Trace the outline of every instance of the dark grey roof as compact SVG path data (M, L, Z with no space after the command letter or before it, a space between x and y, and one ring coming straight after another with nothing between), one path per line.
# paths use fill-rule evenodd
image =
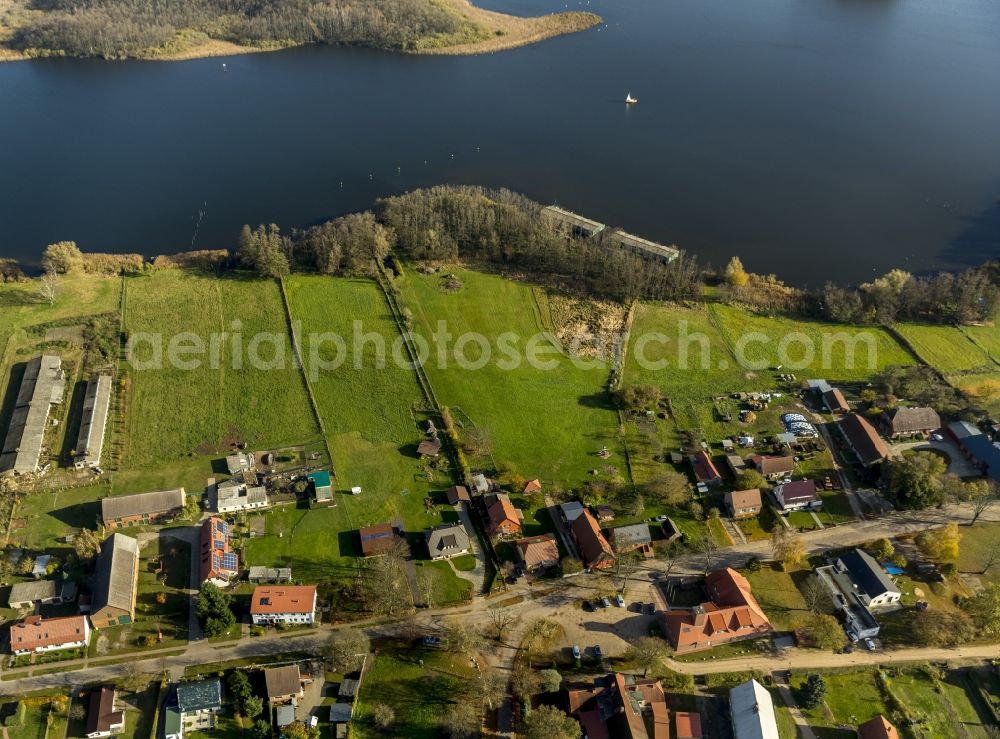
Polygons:
M865 593L870 598L874 598L887 592L899 593L900 592L884 570L872 557L862 550L855 549L842 554L839 558L853 580Z
M178 707L182 713L221 708L221 684L219 678L213 678L194 682L182 683L177 686L177 701Z
M331 723L346 723L351 720L353 713L353 703L333 703L330 707L330 715L329 719Z
M137 583L137 562L139 555L137 540L116 532L104 542L97 563L93 593L92 612L96 612L108 606L128 611L132 610L135 600L135 591Z
M12 470L16 473L29 473L37 470L51 405L61 403L65 388L66 379L61 367L61 358L55 355L41 355L28 362L23 375L6 436L0 452L0 472Z
M80 428L76 449L75 463L79 464L98 465L102 454L106 424L111 395L112 379L109 374L95 374L88 383L85 395Z
M341 697L354 697L357 693L360 681L358 679L345 678L341 683L338 690L338 695Z
M300 671L297 664L265 669L265 684L268 698L272 700L284 696L297 694L301 689Z
M921 407L913 408L900 408L887 412L887 422L893 433L900 434L922 432L936 429L941 426L941 420L937 412L931 408Z
M113 496L102 499L102 518L106 523L121 518L146 515L155 515L183 507L185 502L185 488L176 489L121 496Z
M463 525L459 524L449 524L439 526L427 531L425 535L428 549L432 556L438 553L449 553L455 551L465 551L470 547L470 541L468 535Z
M651 537L649 527L646 523L637 523L637 524L622 526L610 529L609 534L613 545L618 548L625 547L640 546L651 542Z
M57 598L61 590L61 584L53 580L38 580L13 584L8 600L8 604L39 601Z

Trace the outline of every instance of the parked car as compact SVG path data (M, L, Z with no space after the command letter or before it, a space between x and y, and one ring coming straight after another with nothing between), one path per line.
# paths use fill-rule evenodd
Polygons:
M615 596L615 603L617 607L624 607L624 600L621 594L619 594Z
M424 647L433 648L440 648L443 646L443 642L441 638L433 635L423 636L422 643Z
M647 604L646 609L646 613L649 615L655 615L656 611L656 604L651 602Z
M594 645L593 652L596 659L601 660L603 659L603 653L602 649L600 645Z
M656 522L660 523L664 522L668 519L667 515L662 514L655 517L654 517L653 521Z
M942 435L938 433L933 433L929 435L931 440L936 442L940 442L944 440Z
M578 645L572 645L572 654L574 659L579 660L581 657L581 651Z
M863 643L866 649L870 651L876 651L876 645L874 641L870 638L865 638Z
M610 607L611 604L608 598L605 596L600 599L600 602L601 606L605 608Z

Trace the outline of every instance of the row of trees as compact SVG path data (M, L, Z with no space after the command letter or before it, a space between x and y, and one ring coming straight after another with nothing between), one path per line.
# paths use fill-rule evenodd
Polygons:
M261 3L253 0L172 0L168 4L151 0L36 0L35 7L43 12L20 26L12 41L15 48L38 54L117 58L150 56L162 49L215 38L246 45L270 47L312 43L345 44L397 49L415 48L423 39L462 32L469 23L429 0L270 0Z

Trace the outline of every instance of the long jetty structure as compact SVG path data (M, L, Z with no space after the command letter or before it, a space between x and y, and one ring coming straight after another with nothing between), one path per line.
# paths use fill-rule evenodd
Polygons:
M548 222L578 238L594 238L606 231L607 225L553 205L542 208L541 214ZM617 228L607 238L610 243L645 258L653 258L667 264L679 257L681 251L675 246L666 246L628 233Z

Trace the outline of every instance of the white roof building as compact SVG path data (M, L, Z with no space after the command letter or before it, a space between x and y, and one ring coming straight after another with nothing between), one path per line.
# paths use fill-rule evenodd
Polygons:
M731 689L729 696L731 718L735 739L780 739L771 696L767 689L755 680L752 679Z

